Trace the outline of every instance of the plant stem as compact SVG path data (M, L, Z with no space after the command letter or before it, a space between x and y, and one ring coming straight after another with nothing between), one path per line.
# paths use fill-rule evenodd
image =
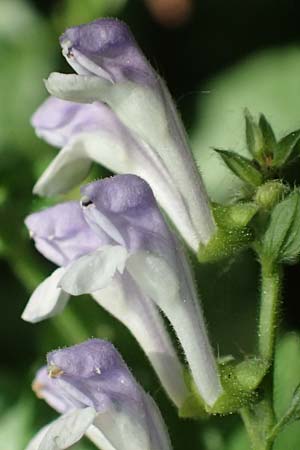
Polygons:
M252 445L253 450L271 450L275 437L271 434L275 421L275 416L273 406L273 364L278 314L278 310L281 294L281 284L282 274L281 267L261 258L261 298L258 333L258 347L259 355L267 364L269 370L264 379L260 388L260 400L251 406L243 408L240 413Z
M251 406L246 407L241 410L240 413L249 437L253 450L271 450L273 445L273 441L270 437L270 433L275 423L275 417L273 407L273 396L272 375L270 372L265 378L262 384L260 400Z
M258 348L260 357L271 364L274 358L274 350L277 325L278 310L281 294L281 285L282 273L281 268L277 265L271 265L262 258L261 260L262 272L261 300L259 321L258 342Z
M252 410L250 407L246 407L241 410L240 413L253 449L254 450L272 450L272 444L267 438L266 440L265 434L262 428L262 422L259 421L259 419L263 412L264 412L265 402L261 402L255 406Z

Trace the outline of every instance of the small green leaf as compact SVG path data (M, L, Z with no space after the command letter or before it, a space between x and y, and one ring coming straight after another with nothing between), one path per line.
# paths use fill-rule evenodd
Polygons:
M276 415L280 418L286 417L286 413L290 410L291 404L291 399L293 398L299 384L300 376L300 338L299 334L292 332L279 337L276 347L274 370L274 405ZM299 422L290 423L283 427L280 425L281 419L279 419L279 422L276 426L275 433L277 437L275 446L276 450L298 449L300 440L300 429Z
M273 166L278 167L282 166L297 156L295 153L297 149L297 145L300 139L300 130L296 130L281 139L277 144L274 151L274 155ZM300 154L300 151L297 152Z
M247 183L253 187L259 187L263 182L263 175L256 168L252 161L234 152L217 149L214 149L222 158L224 162L232 172L242 180Z
M268 259L272 263L291 263L298 259L300 252L300 193L297 189L282 201L276 205L271 214L270 221L263 240L263 256Z
M275 437L284 429L286 425L289 425L296 421L300 420L300 385L298 385L295 390L288 409L283 415L274 427L270 434L271 437Z
M290 423L297 420L300 420L300 385L298 385L294 392L291 402L291 404L288 416L288 423Z
M264 115L262 114L261 113L259 120L259 127L261 131L263 137L264 145L264 154L268 155L273 155L273 152L276 145L276 138L273 130L271 126Z
M263 153L264 143L263 134L261 129L256 123L253 117L247 109L245 109L244 113L246 125L246 140L248 149L250 153L255 159L260 160Z

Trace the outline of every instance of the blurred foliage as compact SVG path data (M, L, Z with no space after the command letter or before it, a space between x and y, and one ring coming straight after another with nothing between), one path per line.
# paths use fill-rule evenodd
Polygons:
M58 4L54 10L56 27L59 33L66 28L75 25L93 20L98 17L105 16L111 16L117 14L120 9L126 2L126 0L86 0L83 2L78 2L78 0L66 0Z
M22 223L27 213L47 205L49 201L33 198L31 194L32 185L57 151L35 137L29 122L31 115L46 95L42 80L51 70L67 69L60 52L57 37L67 27L105 15L116 15L128 22L149 58L167 80L191 134L193 148L212 199L229 201L235 194L234 187L228 188L228 179L237 187L238 182L210 147L234 149L247 156L242 112L246 106L255 115L265 113L278 137L300 127L300 99L299 94L300 60L298 23L294 0L256 0L241 2L234 0L195 0L193 15L184 26L170 30L157 23L141 0L46 0L0 0L0 8L0 169L0 277L2 285L2 306L0 336L1 365L0 370L0 450L22 450L31 436L41 427L55 416L54 412L30 392L30 384L37 368L44 363L46 352L56 347L78 342L89 336L105 337L115 343L138 379L157 401L165 418L175 450L185 449L186 445L201 450L248 450L248 442L238 417L212 418L209 422L181 421L167 399L140 349L124 327L119 324L87 297L74 298L60 317L35 325L25 323L19 318L32 289L53 268L32 247ZM219 354L252 355L255 350L256 312L258 293L258 266L251 253L240 254L238 259L199 267L193 262L211 336ZM275 380L276 409L279 415L285 411L300 377L300 339L297 334L287 334L278 344ZM288 284L283 312L299 327L297 320L298 302L292 291L293 279L298 280L300 271L297 267L286 273ZM295 450L300 444L299 423L287 427L278 440L276 450ZM88 442L82 442L75 449L86 450L93 448ZM103 175L101 169L95 168L92 176ZM298 173L291 173L292 180L297 181ZM289 323L283 319L283 329ZM79 195L75 190L69 197Z
M296 333L292 333L283 337L280 341L277 347L277 353L275 363L275 374L274 389L276 414L281 417L289 407L294 392L300 381L300 336ZM274 450L282 450L295 449L299 447L300 439L300 429L299 422L294 422L293 424L286 426L284 430L278 437Z
M230 201L236 194L236 190L240 183L214 153L211 147L234 149L245 156L249 156L246 149L246 143L243 119L243 112L246 106L255 116L262 112L269 120L278 138L298 128L300 120L299 101L300 55L300 48L292 46L287 48L265 50L246 59L206 83L198 95L199 103L197 119L192 134L192 143L196 158L199 162L209 194L217 201Z

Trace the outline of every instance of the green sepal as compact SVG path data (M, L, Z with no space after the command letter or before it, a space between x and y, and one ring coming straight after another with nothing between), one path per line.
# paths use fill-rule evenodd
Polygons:
M274 158L272 164L273 167L280 167L290 162L298 156L300 155L300 148L299 144L300 136L300 130L297 130L290 133L286 136L281 139L277 144L274 150Z
M263 158L264 146L264 138L263 133L260 127L258 126L253 117L247 109L245 109L244 113L246 128L245 126L246 135L246 139L247 145L249 152L257 161L261 162Z
M269 367L269 363L265 361L260 358L255 357L247 359L236 365L235 369L235 373L238 380L243 389L247 391L253 391L258 388L263 379L267 372Z
M232 151L227 150L223 150L214 148L215 151L220 155L224 162L231 171L243 181L249 185L255 188L259 186L263 183L263 176L261 172L256 168L254 162Z
M205 418L209 415L222 414L220 415L230 414L249 404L254 402L257 398L257 394L256 390L259 386L268 369L268 365L262 360L258 358L250 358L237 364L231 356L219 360L219 371L221 383L224 391L223 393L212 407L208 406L202 399L193 380L192 376L188 372L186 375L186 382L190 392L189 396L179 411L179 416L185 418Z
M295 190L283 200L275 206L271 214L270 221L262 241L262 257L271 264L276 263L293 263L297 261L300 255L300 234L299 230L300 226L300 194L299 190Z
M206 410L205 404L203 400L199 394L192 377L189 371L184 371L184 377L186 385L189 391L189 394L182 406L179 408L178 413L179 417L183 418L204 419L208 417L208 414Z
M227 206L223 206L217 205L213 207L213 213L217 227L217 231L206 245L200 244L198 251L198 259L200 263L214 262L233 256L243 249L250 245L253 239L253 233L251 229L248 225L251 220L257 212L259 208L255 203L248 202Z
M212 407L206 406L207 411L211 414L222 414L220 415L230 414L237 411L241 408L255 401L257 394L254 390L249 389L249 383L244 383L243 385L244 380L241 376L241 374L237 372L238 365L234 363L227 363L219 366L221 382L224 392Z
M200 419L204 419L209 417L209 415L205 409L205 406L203 401L199 394L191 393L187 398L183 404L178 411L178 414L180 418Z
M235 204L226 206L222 205L216 205L213 207L213 211L215 219L219 227L229 229L243 228L247 227L254 216L259 210L259 206L254 202L240 202Z

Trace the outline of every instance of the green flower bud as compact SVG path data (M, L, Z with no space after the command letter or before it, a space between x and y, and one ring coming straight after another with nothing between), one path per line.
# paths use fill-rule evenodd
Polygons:
M261 208L266 209L270 209L278 203L282 199L284 192L286 188L283 183L279 180L272 180L265 183L258 188L255 197L256 202Z

